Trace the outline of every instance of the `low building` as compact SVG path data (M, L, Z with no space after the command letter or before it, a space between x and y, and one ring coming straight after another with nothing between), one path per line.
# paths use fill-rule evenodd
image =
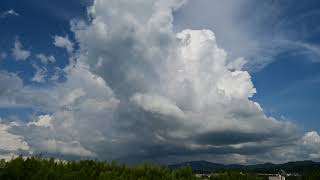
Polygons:
M285 176L279 175L271 175L273 176L269 176L268 179L271 180L285 180L286 179Z

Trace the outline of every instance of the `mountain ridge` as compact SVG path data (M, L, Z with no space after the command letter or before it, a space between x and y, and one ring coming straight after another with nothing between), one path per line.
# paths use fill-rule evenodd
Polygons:
M309 160L301 161L293 161L280 164L276 164L268 162L267 163L251 165L231 164L223 164L215 163L208 161L203 160L199 161L190 161L174 164L167 166L171 169L176 169L182 167L190 166L194 172L201 173L208 173L222 171L230 170L245 171L251 172L268 173L277 173L282 170L287 172L294 173L300 173L308 171L317 170L315 169L320 170L320 163L318 162L313 161Z

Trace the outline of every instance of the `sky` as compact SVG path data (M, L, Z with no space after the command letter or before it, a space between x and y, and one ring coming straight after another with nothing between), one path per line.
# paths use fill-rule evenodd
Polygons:
M290 0L279 1L271 0L260 2L249 0L85 0L54 1L45 0L1 0L0 6L0 158L8 159L21 154L27 156L41 154L45 156L66 159L90 159L113 160L129 163L151 162L165 164L194 160L205 160L228 164L254 164L268 162L276 163L300 160L320 160L320 123L319 119L320 81L320 29L318 21L320 14L320 2L313 0L306 1Z

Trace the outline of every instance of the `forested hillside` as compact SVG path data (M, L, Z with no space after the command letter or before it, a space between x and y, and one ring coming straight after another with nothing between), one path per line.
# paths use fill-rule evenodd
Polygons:
M66 162L68 161L56 161L53 159L35 158L37 157L24 158L20 157L7 162L1 159L0 166L0 179L3 180L71 180L125 180L134 180L164 180L162 179L171 180L192 180L197 179L190 168L182 168L172 171L165 167L150 165L143 165L135 167L127 167L127 166L114 163L109 164L104 162L91 160L75 161Z
M268 179L268 176L261 176L260 171L253 172L252 169L246 170L232 169L235 167L240 167L240 165L230 165L230 169L220 169L217 171L212 171L205 174L196 174L192 169L195 163L190 163L186 166L176 167L172 169L164 166L153 165L147 164L131 167L113 162L111 163L93 160L69 161L62 161L37 157L27 157L29 158L18 157L10 161L0 160L0 180L198 180L202 179L217 180L264 180ZM282 166L286 168L290 167L294 170L300 170L299 176L286 177L289 180L320 180L320 173L319 169L315 167L311 168L310 163L304 162L305 163L298 162L296 163L287 163ZM270 165L269 170L265 165L262 171L273 172L277 169ZM202 168L208 169L208 163L201 162ZM213 164L216 168L223 165ZM259 167L262 165L256 165ZM280 167L282 165L276 165Z

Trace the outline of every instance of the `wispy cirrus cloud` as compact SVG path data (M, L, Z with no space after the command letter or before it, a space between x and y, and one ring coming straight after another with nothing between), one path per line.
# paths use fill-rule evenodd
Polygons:
M16 10L11 9L10 10L3 12L0 14L0 18L5 18L11 16L20 16L20 14L15 11Z

